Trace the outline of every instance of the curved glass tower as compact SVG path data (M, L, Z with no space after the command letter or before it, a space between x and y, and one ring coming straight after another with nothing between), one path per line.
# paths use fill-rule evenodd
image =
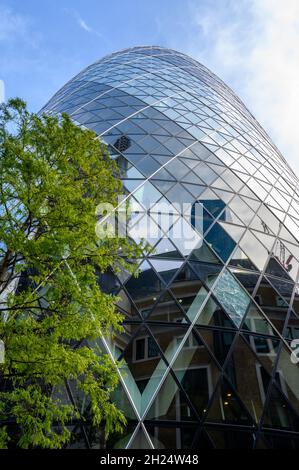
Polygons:
M119 277L109 273L103 277L104 288L118 296L117 306L125 316L124 332L112 341L104 341L104 346L114 358L124 360L120 372L121 384L114 398L127 417L128 425L123 435L114 435L106 445L111 448L199 449L204 448L278 448L299 446L299 376L296 354L299 325L298 265L299 261L299 181L269 137L237 96L217 77L201 64L179 52L159 47L136 47L112 54L86 68L62 88L41 111L56 113L67 112L78 125L92 129L109 146L110 154L119 164L126 191L125 205L129 207L126 228L128 236L135 241L145 238L151 247L139 261L140 277L131 277L124 271ZM100 447L99 441L85 428L85 446Z

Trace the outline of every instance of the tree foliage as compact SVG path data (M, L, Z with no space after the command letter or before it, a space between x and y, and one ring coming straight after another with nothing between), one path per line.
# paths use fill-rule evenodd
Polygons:
M60 448L71 438L68 424L82 418L75 404L64 400L59 394L68 380L90 402L91 418L94 427L104 421L106 437L113 429L119 431L126 420L110 399L111 391L115 389L118 381L115 364L96 346L99 335L121 329L121 316L116 312L113 298L99 289L96 273L127 266L124 257L138 256L139 251L125 239L107 238L98 241L95 232L95 207L102 202L117 203L117 197L122 188L115 163L109 157L106 149L93 132L79 128L65 114L59 118L48 115L39 116L28 112L25 103L18 98L0 106L0 307L1 311L0 336L5 346L5 361L0 366L0 446ZM89 347L89 342L93 342L94 347Z

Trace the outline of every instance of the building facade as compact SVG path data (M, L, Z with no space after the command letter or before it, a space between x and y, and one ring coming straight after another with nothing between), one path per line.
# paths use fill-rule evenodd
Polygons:
M113 436L105 445L109 448L175 449L230 448L293 448L299 446L299 375L296 352L299 335L299 293L298 288L299 244L299 181L269 137L237 96L217 77L201 64L179 52L159 47L145 47L127 49L110 55L86 68L63 87L41 111L55 113L67 112L77 124L93 130L109 147L110 154L119 164L126 194L120 207L129 207L125 230L134 243L146 238L149 245L139 263L140 276L106 274L102 280L105 289L117 296L118 309L125 315L124 332L112 340L104 339L103 346L114 359L122 360L119 389L113 398L126 415L129 424L123 434ZM76 430L78 446L101 447L98 437L81 428Z

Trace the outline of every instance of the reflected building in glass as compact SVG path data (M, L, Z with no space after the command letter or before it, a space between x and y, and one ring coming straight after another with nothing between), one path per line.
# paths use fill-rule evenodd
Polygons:
M130 208L127 231L133 243L145 238L150 246L138 263L140 275L136 278L123 271L119 276L107 272L101 279L102 288L117 296L117 307L125 316L124 331L112 340L105 339L103 345L111 356L121 361L119 387L113 398L126 415L128 423L123 435L113 435L107 443L102 443L86 422L74 428L74 446L117 448L197 449L210 448L290 448L299 447L299 373L293 348L299 338L298 266L299 254L299 181L269 137L237 96L217 77L201 64L181 53L160 47L136 47L112 54L86 68L62 88L41 111L55 113L68 112L75 122L92 130L108 145L111 156L118 162L127 196L125 202Z

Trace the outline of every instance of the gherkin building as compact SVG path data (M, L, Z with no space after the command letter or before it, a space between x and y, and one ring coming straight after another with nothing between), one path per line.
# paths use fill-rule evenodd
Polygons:
M120 206L129 207L125 228L126 234L135 244L144 238L149 244L138 264L139 275L106 273L100 280L103 289L115 296L118 309L124 316L124 331L112 340L102 339L102 347L116 360L122 360L119 370L120 384L113 398L128 420L123 434L115 434L105 443L91 432L84 421L74 429L74 447L146 449L299 448L299 375L296 352L299 342L299 293L298 289L299 231L299 180L264 130L234 92L207 68L184 54L161 47L141 46L116 52L90 65L59 90L41 111L56 114L66 112L79 125L93 130L108 147L111 157L117 161L121 171L125 194Z

